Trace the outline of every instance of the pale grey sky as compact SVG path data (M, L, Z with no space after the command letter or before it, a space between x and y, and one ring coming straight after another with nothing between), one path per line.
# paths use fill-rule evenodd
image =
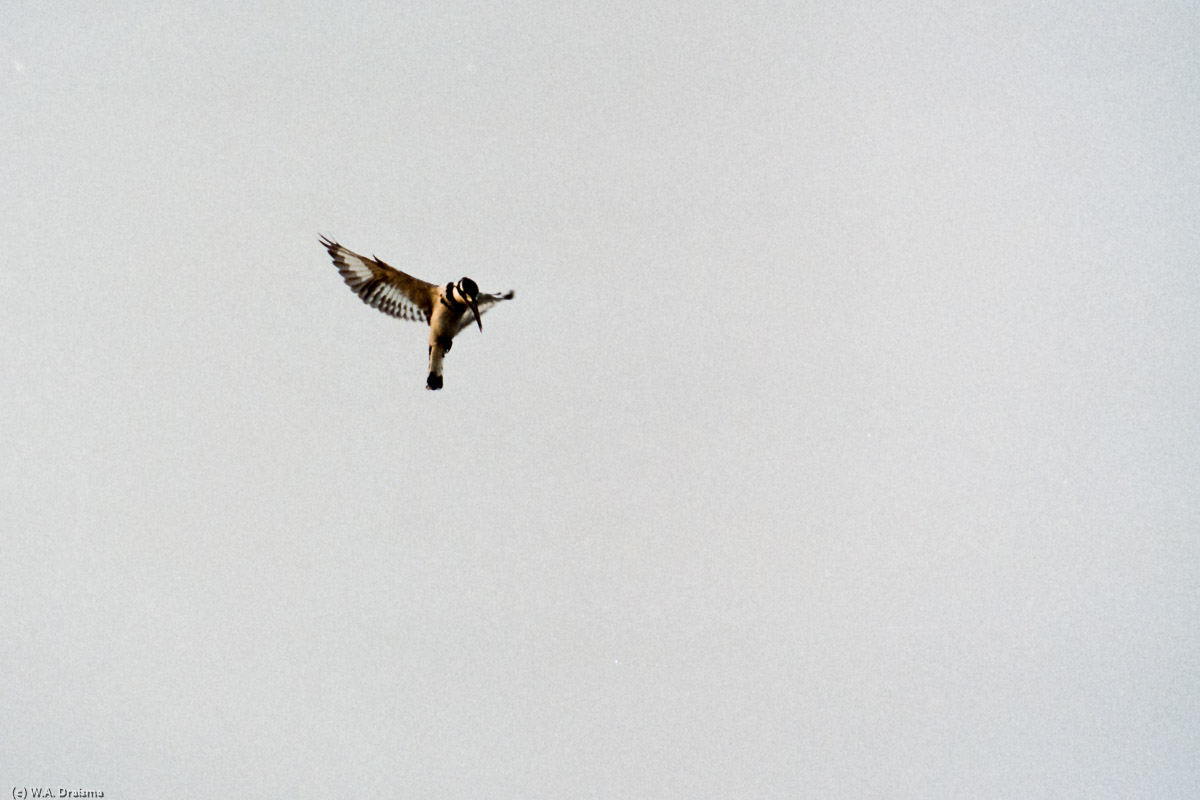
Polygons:
M15 3L0 9L0 338L0 791L35 785L100 790L112 798L231 796L509 798L1193 798L1200 781L1200 210L1200 17L1193 3L360 3ZM442 393L424 391L426 330L367 309L339 280L317 233L436 282L471 275L483 289L518 292L455 342Z

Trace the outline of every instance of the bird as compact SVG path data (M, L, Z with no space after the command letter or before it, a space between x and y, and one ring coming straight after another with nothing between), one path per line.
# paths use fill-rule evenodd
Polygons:
M319 242L326 249L347 285L367 304L385 313L403 320L423 322L429 325L429 370L426 383L426 390L439 390L443 388L443 358L450 351L453 338L475 321L482 333L481 315L498 303L515 297L512 290L502 294L481 293L475 281L468 277L440 286L411 276L374 257L367 258L348 249L322 234Z

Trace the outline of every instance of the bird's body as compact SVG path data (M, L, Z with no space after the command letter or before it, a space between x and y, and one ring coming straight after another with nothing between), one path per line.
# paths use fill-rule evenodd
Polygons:
M474 320L482 331L480 315L500 301L511 299L515 295L512 291L502 294L481 294L473 280L465 277L456 282L439 286L413 277L377 259L364 257L323 236L320 240L346 282L364 302L385 313L405 320L425 322L430 325L428 390L442 389L442 367L444 356L451 348L453 338Z

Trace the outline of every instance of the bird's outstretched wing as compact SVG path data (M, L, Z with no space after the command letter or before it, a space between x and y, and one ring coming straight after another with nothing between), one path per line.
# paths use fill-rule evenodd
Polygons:
M478 311L481 316L488 310L499 302L512 299L515 292L511 290L503 294L494 294L480 293L477 298L477 303ZM465 313L452 334L456 335L475 322L473 316Z
M367 304L385 313L401 319L429 323L438 291L435 285L413 277L374 258L367 258L351 251L325 236L321 236L320 242L328 251L335 265L347 284ZM480 308L482 313L483 302L481 297Z

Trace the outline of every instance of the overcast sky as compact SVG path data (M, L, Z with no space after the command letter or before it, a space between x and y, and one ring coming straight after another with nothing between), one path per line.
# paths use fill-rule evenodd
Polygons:
M0 786L87 789L115 798L238 796L504 798L1190 798L1200 782L1200 16L1193 2L739 3L109 3L8 0L0 11ZM366 308L341 281L317 234L438 283L470 275L484 290L517 292L456 340L441 393L425 391L427 329Z

